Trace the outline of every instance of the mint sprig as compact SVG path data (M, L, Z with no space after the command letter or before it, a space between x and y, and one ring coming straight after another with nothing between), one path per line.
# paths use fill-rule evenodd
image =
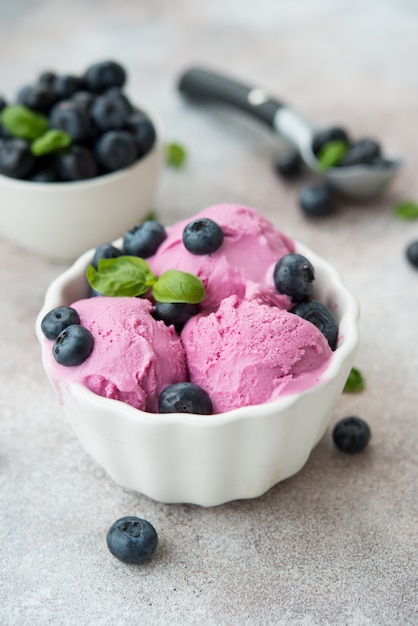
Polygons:
M350 372L342 392L356 393L364 390L365 386L365 381L363 376L361 372L357 368L353 367Z
M108 259L100 259L97 270L90 264L85 272L89 285L96 291L104 295L112 297L140 296L146 293L150 287L155 301L179 303L197 304L205 298L205 289L201 280L195 275L177 270L168 270L158 277L153 274L147 262L139 257L123 255L119 257Z
M326 143L321 149L318 156L318 163L320 171L325 171L339 164L347 151L348 147L347 142L340 140L333 140Z
M1 112L1 122L14 137L20 138L29 141L33 141L45 133L49 127L48 119L44 116L22 105L6 106Z
M31 145L31 151L34 156L41 156L70 146L72 142L72 139L70 135L64 131L53 129L48 130L42 135L34 140Z
M394 208L394 212L395 216L401 219L408 220L418 219L418 203L411 201L406 201L396 205Z
M161 275L153 286L152 291L154 297L158 302L173 303L180 303L197 304L203 300L205 296L205 289L201 280L196 276L192 274L176 270L168 270Z
M183 146L178 143L167 143L165 147L165 156L166 164L172 167L179 168L183 167L185 163L187 158L187 154L186 150Z

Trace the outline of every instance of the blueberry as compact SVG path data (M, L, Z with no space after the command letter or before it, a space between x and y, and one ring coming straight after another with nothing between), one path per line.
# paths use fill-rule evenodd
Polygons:
M308 259L302 255L297 253L289 253L280 258L276 264L273 271L273 278L275 286L278 292L290 296L294 302L299 302L310 297L313 291L314 269L312 265Z
M56 73L48 70L49 71L45 71L40 74L37 81L38 85L52 89L54 81L55 81L56 77Z
M301 174L302 168L302 161L300 155L298 151L290 151L278 155L274 162L274 166L276 173L284 179L293 179L297 177Z
M103 170L107 172L115 171L126 167L132 164L137 158L137 152L135 142L133 137L128 131L120 130L111 130L102 134L98 139L95 145L95 153L98 161Z
M128 516L119 519L112 524L107 534L107 545L110 552L119 560L124 563L131 564L139 564L149 559L153 554L158 544L158 536L156 531L152 524L146 520L133 516Z
M158 398L158 413L187 413L208 415L213 413L212 401L206 391L196 384L188 382L182 382L170 385L161 392Z
M56 100L54 93L50 87L42 85L27 85L20 90L17 95L17 102L33 110L43 113L48 112Z
M7 128L0 123L0 139L11 139L15 138L13 136Z
M50 168L41 169L37 168L29 177L28 175L28 180L31 180L32 182L45 183L49 183L58 182L59 180L57 173L54 167L48 167Z
M6 100L3 96L0 95L0 111L2 111L7 105L8 104Z
M199 308L197 304L177 303L169 303L157 302L154 309L153 316L156 320L162 320L168 326L173 324L177 332L180 332L186 322L198 312Z
M198 218L188 223L183 232L183 243L187 250L192 253L198 255L210 254L216 251L223 243L224 235L221 227L215 222L208 218Z
M120 93L106 92L95 99L91 106L90 113L92 119L96 126L102 131L122 129L126 123L131 110L130 104L124 96Z
M316 157L318 156L324 146L328 143L332 141L343 141L349 144L349 138L347 133L345 129L341 127L335 126L317 131L314 135L312 142L312 150Z
M338 334L338 326L336 321L332 314L326 306L320 302L315 300L313 301L305 301L299 303L289 311L299 316L314 324L327 340L331 350L335 350L337 344Z
M96 96L88 91L80 90L73 94L70 100L89 115L90 108Z
M98 173L98 166L92 152L86 147L76 145L72 145L66 152L58 153L56 157L56 166L59 178L64 181L74 181L87 179L95 177Z
M123 244L124 254L146 258L153 255L161 244L166 238L166 232L164 227L159 223L153 220L148 220L139 224L124 235Z
M413 241L407 246L406 251L406 256L409 262L413 267L418 268L418 240L414 240L416 241Z
M103 62L97 63L87 69L84 76L84 82L88 90L94 92L98 93L112 87L121 87L125 84L126 78L126 74L124 68L119 63L112 61L107 61Z
M340 162L339 166L351 166L361 164L369 164L379 157L380 157L381 151L380 145L375 140L364 138L351 144Z
M371 432L367 423L362 419L356 416L350 416L340 420L335 426L333 430L333 439L335 444L341 451L349 453L355 453L363 451L369 443L371 436Z
M144 114L140 112L135 112L130 114L127 120L126 127L133 136L136 144L138 157L145 155L151 148L154 144L156 139L156 134L154 126L149 118Z
M44 317L41 323L41 329L44 335L49 339L55 340L64 329L71 325L80 324L80 320L78 312L74 308L66 306L59 306L48 312Z
M56 338L52 350L53 356L59 365L68 366L76 366L82 364L88 358L92 351L94 344L94 338L90 331L85 327L78 324L72 324L64 329Z
M35 159L31 152L29 143L21 139L14 138L12 139L0 139L0 173L7 176L17 178L25 178L31 171L35 164Z
M333 198L332 193L328 186L324 184L314 184L310 185L305 185L301 190L299 196L299 205L303 212L310 217L318 217L330 214L333 209Z
M96 248L92 261L91 260L91 265L96 269L98 268L98 264L101 259L109 259L116 258L122 255L122 251L117 248L110 243L106 243L101 245Z
M63 100L56 104L51 110L49 116L50 128L57 129L66 132L71 136L74 142L82 142L89 138L91 125L87 112L71 100Z
M55 95L57 100L62 100L67 99L74 95L78 91L79 91L82 85L80 78L73 75L66 74L64 75L59 75L54 78L51 83L51 87Z

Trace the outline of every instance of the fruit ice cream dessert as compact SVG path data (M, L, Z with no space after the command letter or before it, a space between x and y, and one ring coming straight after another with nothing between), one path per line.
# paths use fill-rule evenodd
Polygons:
M306 257L296 252L294 242L274 227L272 223L249 207L220 203L167 228L152 220L141 223L114 244L105 244L96 249L86 272L90 290L88 297L50 311L41 321L45 347L44 364L51 380L58 389L61 382L79 382L98 395L124 402L146 412L212 414L263 403L316 386L327 368L338 341L338 325L331 311L314 297L315 269Z

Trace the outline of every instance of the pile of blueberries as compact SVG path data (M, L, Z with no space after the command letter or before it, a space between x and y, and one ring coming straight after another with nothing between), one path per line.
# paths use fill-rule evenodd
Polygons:
M351 140L348 133L343 127L333 126L317 131L314 135L312 143L312 150L317 159L325 146L331 142L344 142L347 146L347 150L338 163L333 167L345 167L365 164L380 167L384 167L392 162L383 156L380 144L371 138L364 138L357 140ZM336 194L325 182L307 184L302 187L299 196L299 206L306 215L312 217L318 217L326 215L332 212L335 206ZM294 149L280 154L275 158L274 165L275 170L282 179L288 181L295 180L303 175L303 162L299 152Z
M127 167L148 153L155 143L156 133L152 122L145 113L134 108L123 90L126 80L126 70L116 61L104 61L92 65L80 76L45 71L39 75L35 82L20 89L14 102L10 103L0 96L0 112L8 106L21 105L32 112L46 116L49 128L66 132L71 138L71 144L68 148L57 150L41 156L34 156L29 141L16 136L4 124L0 124L0 173L7 176L39 182L75 181L92 178Z

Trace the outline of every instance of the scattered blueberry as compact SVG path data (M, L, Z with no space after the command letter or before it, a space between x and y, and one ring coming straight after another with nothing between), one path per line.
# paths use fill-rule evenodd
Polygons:
M291 309L291 312L305 319L315 325L326 338L331 349L334 351L337 345L338 333L338 326L336 321L332 314L326 306L318 301L314 300L310 301L299 302L296 306Z
M349 144L349 138L346 130L341 127L336 126L318 130L314 135L312 142L312 150L315 156L318 156L324 146L328 143L332 141L343 141Z
M154 126L148 117L144 114L140 112L135 112L130 114L127 120L126 127L131 133L133 136L136 144L138 157L139 156L145 155L151 148L154 144L156 139L156 134Z
M98 264L101 259L109 259L116 258L122 255L122 251L117 248L110 243L106 243L101 245L96 248L92 261L91 260L91 265L96 269L98 268Z
M196 384L188 382L183 382L170 385L163 390L158 397L158 413L187 413L208 415L213 413L213 408L211 400L206 391Z
M153 220L148 220L139 224L129 231L125 233L123 240L123 250L126 255L142 257L143 258L147 258L153 255L161 244L166 238L166 232L164 227L159 223Z
M125 125L131 112L131 105L125 96L118 90L114 91L110 91L98 96L91 105L90 112L91 117L96 126L102 131L122 129Z
M164 323L168 326L173 324L177 332L180 332L184 325L192 316L196 315L199 309L198 305L194 304L180 303L171 303L157 302L154 309L153 316L156 320L164 321Z
M149 559L153 554L158 544L158 536L156 531L152 524L146 520L133 516L128 516L119 519L112 524L107 534L107 545L110 552L119 560L124 563L131 564L140 564Z
M276 264L273 271L273 278L275 286L278 292L290 296L294 302L299 302L305 300L311 296L313 291L314 269L312 265L308 259L302 255L297 253L289 253L280 258Z
M44 317L41 323L41 329L43 333L48 339L55 340L62 331L69 326L76 324L80 324L80 320L78 312L74 308L65 306L59 306L48 312Z
M274 162L274 167L276 172L283 178L288 180L296 178L301 174L302 168L302 160L300 155L298 151L293 151L289 152L283 153L277 156Z
M53 355L58 364L65 366L76 366L81 364L88 358L92 351L94 344L94 338L90 331L85 327L78 324L73 324L62 330L55 340L52 350Z
M89 67L85 73L84 78L84 82L88 90L97 93L102 92L112 87L121 87L125 84L126 78L126 74L124 69L118 62L111 61L97 63Z
M109 130L102 134L98 139L95 145L95 154L98 162L105 172L112 172L126 167L134 163L137 157L136 145L133 137L128 131L120 130Z
M414 240L416 241L413 241L407 246L406 251L406 256L409 262L413 267L418 268L418 240Z
M307 185L302 187L299 196L299 206L306 215L310 217L318 217L330 214L333 210L333 197L332 192L327 185L323 183Z
M215 222L208 218L198 218L188 223L183 232L183 243L187 250L192 253L198 255L210 254L216 251L223 243L224 235L221 227Z
M74 181L87 179L95 177L98 172L98 168L97 163L92 153L87 147L76 145L72 145L66 152L58 153L56 157L56 167L60 180L65 181Z
M14 138L12 139L0 139L0 173L7 176L17 178L25 178L31 171L35 164L35 159L30 150L30 146L25 140Z
M340 166L351 166L361 164L369 164L374 162L380 156L381 150L380 146L375 140L365 138L354 142L350 146L340 162Z
M356 416L350 416L340 420L335 426L333 432L333 439L335 444L341 451L349 453L355 453L363 451L369 443L371 436L371 432L367 423L362 419Z
M49 117L50 128L56 129L64 131L70 135L74 142L82 142L89 138L91 124L87 112L75 102L71 100L64 100L59 102L51 109Z

